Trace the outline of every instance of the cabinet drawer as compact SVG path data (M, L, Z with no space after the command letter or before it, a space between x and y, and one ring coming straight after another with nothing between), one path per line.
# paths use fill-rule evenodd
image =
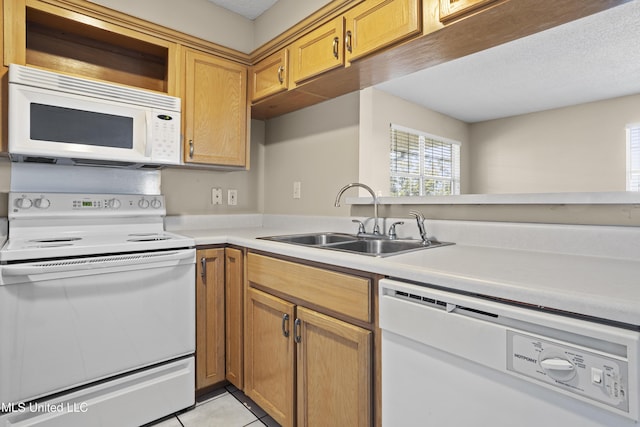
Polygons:
M265 290L269 290L308 302L312 305L362 321L371 322L371 279L350 275L252 253L248 254L248 279L251 286L256 286Z

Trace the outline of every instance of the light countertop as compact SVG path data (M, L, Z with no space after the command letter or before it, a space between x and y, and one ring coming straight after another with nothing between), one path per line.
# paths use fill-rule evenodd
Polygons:
M455 245L422 250L381 258L258 239L260 237L318 231L346 231L333 228L306 227L294 222L267 224L249 220L242 227L206 228L199 223L190 228L184 224L177 230L170 230L194 238L197 245L231 244L287 256L375 273L406 280L435 285L459 291L469 292L635 325L640 325L640 258L633 256L626 257L565 253L535 249L509 248L456 242ZM571 228L571 234L588 235L591 230L587 227L582 234ZM563 236L566 229L552 230L556 236ZM604 230L615 234L623 231L615 227ZM598 239L602 241L602 229L598 229ZM625 235L639 231L630 228Z

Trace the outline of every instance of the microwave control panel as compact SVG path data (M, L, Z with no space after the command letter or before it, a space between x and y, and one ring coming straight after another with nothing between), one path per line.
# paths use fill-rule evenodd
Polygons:
M620 357L600 352L592 351L566 343L507 330L507 370L521 374L529 378L564 390L620 410L624 412L629 412L628 368L628 361Z
M180 163L181 153L180 146L181 114L177 112L165 111L154 109L151 115L151 130L149 134L151 151L148 155L150 155L153 161L162 163L166 162L174 164Z

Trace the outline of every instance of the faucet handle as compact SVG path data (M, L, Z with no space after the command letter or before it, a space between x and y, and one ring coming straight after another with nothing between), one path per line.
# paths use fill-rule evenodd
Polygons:
M398 221L400 222L395 222L390 226L388 234L389 239L393 240L397 239L396 228L397 225L403 225L404 223L404 221Z
M358 234L365 234L366 232L365 227L363 222L356 219L353 219L352 222L354 223L358 223L359 225Z

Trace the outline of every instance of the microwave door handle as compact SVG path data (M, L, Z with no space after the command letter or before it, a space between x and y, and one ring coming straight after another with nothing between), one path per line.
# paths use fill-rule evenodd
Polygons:
M153 143L153 112L148 110L145 113L145 122L146 126L145 139L144 144L145 142L145 148L144 153L146 158L150 158L152 153Z

